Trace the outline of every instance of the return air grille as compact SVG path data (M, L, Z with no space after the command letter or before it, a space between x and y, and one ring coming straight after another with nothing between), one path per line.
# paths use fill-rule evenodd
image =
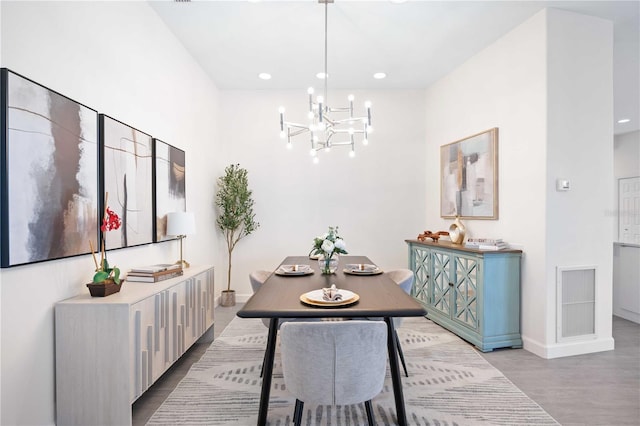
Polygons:
M596 320L595 316L596 300L596 266L590 267L558 267L557 278L557 342L591 339L596 337L595 328Z

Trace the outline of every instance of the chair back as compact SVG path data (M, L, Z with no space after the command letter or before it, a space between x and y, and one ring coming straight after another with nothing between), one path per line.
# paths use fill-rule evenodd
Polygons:
M339 322L289 322L282 324L280 332L282 364L285 384L290 393L300 401L325 405L341 405L354 404L370 400L382 390L385 376L387 359L387 332L386 323L379 321L361 321L355 320Z
M253 292L255 293L260 287L268 278L271 274L271 271L260 270L250 272L249 277Z
M387 275L397 284L408 294L411 294L411 290L413 285L414 279L414 274L412 270L406 269L399 269L395 270L387 271Z

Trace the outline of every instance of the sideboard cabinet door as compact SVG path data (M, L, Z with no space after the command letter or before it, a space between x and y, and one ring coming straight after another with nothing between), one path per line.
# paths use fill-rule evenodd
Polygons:
M409 251L409 267L414 273L415 278L412 295L425 306L428 318L453 332L474 345L484 352L503 347L523 347L520 332L520 250L482 251L469 249L443 241L437 243L407 240Z

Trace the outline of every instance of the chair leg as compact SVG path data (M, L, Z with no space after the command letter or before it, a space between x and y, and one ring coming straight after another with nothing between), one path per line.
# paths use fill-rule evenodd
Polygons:
M396 331L396 336L397 348L398 352L405 374L406 377L409 377L408 374L404 356L399 338L397 333Z
M264 377L263 376L264 369L266 358L266 350L265 353L263 357L263 362L261 367L260 378Z
M293 418L295 426L300 426L303 412L304 402L303 402L298 399L296 399L296 401Z
M374 417L371 400L367 400L366 402L365 400L365 407L369 426L374 426L374 420L373 422Z

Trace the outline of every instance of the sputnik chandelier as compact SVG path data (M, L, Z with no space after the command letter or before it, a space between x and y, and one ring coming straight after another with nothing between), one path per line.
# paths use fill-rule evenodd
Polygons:
M308 101L309 109L307 115L309 121L307 125L285 121L284 116L284 107L280 107L280 137L287 140L287 148L292 149L292 137L308 133L311 145L310 154L313 158L313 163L319 163L317 153L322 150L329 152L333 146L341 146L350 147L349 157L355 157L356 135L362 135L362 144L367 146L369 134L374 130L371 124L371 105L369 101L365 102L366 115L357 117L354 116L354 95L348 95L348 107L330 107L327 102L327 81L329 75L327 71L327 19L328 3L333 3L333 0L318 0L318 2L325 5L324 26L324 96L318 95L314 101L314 90L311 86L308 90Z

